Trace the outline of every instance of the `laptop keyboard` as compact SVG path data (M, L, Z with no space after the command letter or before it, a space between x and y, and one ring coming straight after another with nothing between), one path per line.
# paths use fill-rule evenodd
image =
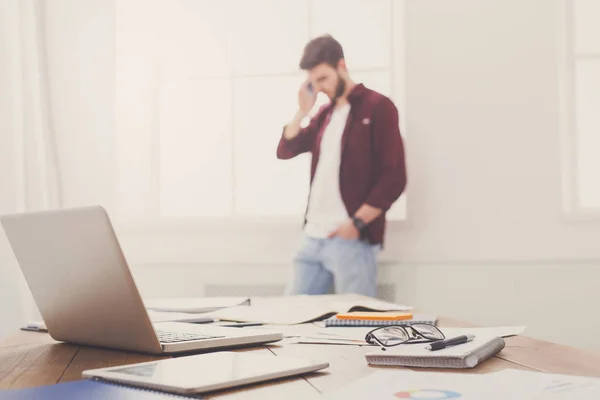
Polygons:
M167 332L169 331L156 331L158 338L161 343L172 343L189 341L204 340L208 339L221 338L225 336L216 336L193 333Z

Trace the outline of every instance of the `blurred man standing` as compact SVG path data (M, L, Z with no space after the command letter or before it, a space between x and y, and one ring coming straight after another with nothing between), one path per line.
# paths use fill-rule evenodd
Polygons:
M349 74L341 45L330 34L313 39L305 47L299 67L308 72L308 79L300 88L298 96L299 108L291 122L286 126L277 149L278 159L289 159L306 152L312 152L310 195L305 217L304 236L299 250L294 259L294 277L288 289L288 294L327 294L334 285L336 293L355 293L376 296L377 268L377 255L383 244L386 212L404 191L406 184L404 148L399 129L398 110L390 99L353 81ZM300 124L314 106L318 92L324 92L332 101L321 108L304 129Z

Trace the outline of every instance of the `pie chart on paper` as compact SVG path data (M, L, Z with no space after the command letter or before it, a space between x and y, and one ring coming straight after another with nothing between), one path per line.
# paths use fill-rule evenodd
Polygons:
M398 399L419 400L445 400L458 399L462 396L459 392L444 390L426 389L428 390L414 390L398 392L393 395Z

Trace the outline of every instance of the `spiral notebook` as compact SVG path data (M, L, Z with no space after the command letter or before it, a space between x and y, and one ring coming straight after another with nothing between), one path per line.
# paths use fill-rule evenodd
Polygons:
M439 350L433 351L426 349L427 343L399 345L395 347L368 353L364 356L369 364L376 365L416 367L445 368L472 368L491 357L499 352L505 347L505 343L502 337L476 337L473 341Z
M418 323L422 323L435 325L437 321L437 316L430 314L414 314L412 319L400 320L385 320L363 319L341 319L334 316L325 320L325 327L373 327L397 325L406 326Z

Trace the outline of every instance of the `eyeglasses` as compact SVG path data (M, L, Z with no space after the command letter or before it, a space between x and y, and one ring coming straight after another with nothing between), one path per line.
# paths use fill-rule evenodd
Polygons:
M408 326L389 326L381 327L371 330L365 337L365 341L370 344L377 343L383 347L391 347L406 343L425 343L445 339L444 335L436 326L429 324L415 324Z

